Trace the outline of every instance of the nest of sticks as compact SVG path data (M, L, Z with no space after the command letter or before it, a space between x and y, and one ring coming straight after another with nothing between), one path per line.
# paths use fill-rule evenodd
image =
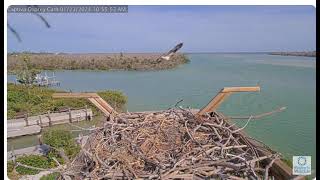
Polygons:
M224 179L255 179L268 178L272 164L279 156L276 152L266 156L260 156L258 152L267 147L257 147L252 144L246 136L242 135L241 131L249 122L251 118L249 118L245 126L241 128L236 127L227 122L225 117L221 113L214 112L198 117L190 110L179 108L174 108L168 110L150 113L123 113L113 118L108 118L103 127L95 129L82 147L81 151L64 172L64 177L75 179L136 179L140 178L147 179L215 179L219 178Z

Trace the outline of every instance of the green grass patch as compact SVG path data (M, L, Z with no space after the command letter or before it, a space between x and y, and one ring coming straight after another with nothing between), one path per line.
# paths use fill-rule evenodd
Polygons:
M61 174L56 172L54 173L49 174L45 176L43 176L39 179L41 180L56 180L60 175Z
M120 91L114 90L107 90L105 91L101 91L97 92L99 96L105 100L117 111L123 111L125 107L124 106L127 102L127 97L123 95L124 94Z
M53 129L51 130L47 130L43 133L42 138L43 136L43 142L46 144L58 149L63 149L65 153L68 157L70 159L74 158L76 155L80 150L80 148L78 144L76 144L74 140L70 131L59 129ZM57 158L58 161L63 164L63 158L54 150L49 153L49 157L53 157Z
M29 166L41 168L48 169L53 168L56 166L54 161L46 157L37 155L29 155L27 156L22 156L17 158L16 161L21 163L25 165L29 165ZM37 174L41 171L37 170L28 168L20 166L18 166L14 169L21 175L32 175Z
M60 109L68 107L73 108L84 108L87 104L89 109L90 107L95 115L100 113L96 107L90 103L87 99L71 98L61 98L53 99L52 94L56 92L64 92L44 87L32 86L26 86L18 84L17 85L10 83L8 84L7 93L8 104L7 113L8 119L11 119L20 114L28 113L29 116L42 114L51 111L57 111ZM122 92L118 91L110 90L99 92L99 95L109 103L118 111L124 110L127 98Z

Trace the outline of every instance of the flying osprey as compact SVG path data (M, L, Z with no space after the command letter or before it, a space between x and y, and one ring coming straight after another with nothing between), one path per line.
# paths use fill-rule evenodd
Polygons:
M183 45L183 43L180 43L178 44L172 49L167 53L161 56L160 58L163 59L168 60L180 49Z

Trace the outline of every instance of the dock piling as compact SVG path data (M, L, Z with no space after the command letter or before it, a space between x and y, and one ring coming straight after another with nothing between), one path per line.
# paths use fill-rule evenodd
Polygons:
M72 117L71 110L72 109L68 108L69 116L69 122L72 123Z
M26 124L26 126L29 126L28 118L28 114L27 113L23 116L26 116L24 117Z
M39 115L39 116L40 127L44 127L43 126L41 115Z
M88 115L88 111L87 113L88 109L87 111L87 105L85 105L85 120L89 120Z
M49 122L49 126L52 126L51 118L50 113L50 111L48 111L47 114Z

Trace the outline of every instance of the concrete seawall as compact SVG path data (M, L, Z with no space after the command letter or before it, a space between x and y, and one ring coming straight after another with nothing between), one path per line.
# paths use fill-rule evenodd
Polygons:
M28 117L16 119L12 119L7 121L7 138L12 138L25 135L29 135L36 134L41 132L42 127L45 127L53 125L68 123L77 122L85 120L91 120L93 115L92 110L90 109L82 109L78 110L71 110L67 112L53 113L49 113L37 116Z

